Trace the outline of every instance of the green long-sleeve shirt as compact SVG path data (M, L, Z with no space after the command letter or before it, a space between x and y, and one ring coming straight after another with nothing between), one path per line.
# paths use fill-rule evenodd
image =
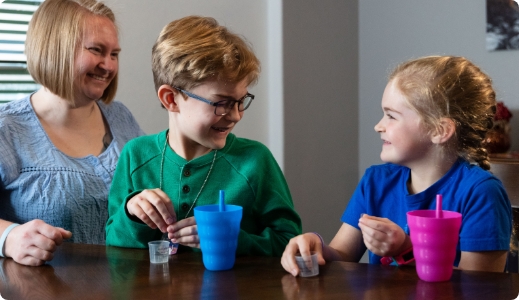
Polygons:
M237 255L254 255L281 256L289 239L301 233L301 219L294 209L290 193L285 179L277 163L269 150L259 142L228 135L225 147L217 152L212 170L202 191L194 206L198 206L218 203L219 190L225 190L226 203L243 206L243 214L238 242ZM152 229L143 223L130 218L125 207L127 202L131 197L145 189L159 188L162 168L162 188L172 201L178 220L193 216L193 210L188 213L207 175L214 157L214 151L188 162L176 154L169 146L164 148L167 130L158 134L136 138L126 144L120 156L111 187L108 206L109 218L106 227L106 244L123 247L146 248L149 241L160 239L163 234L157 229Z

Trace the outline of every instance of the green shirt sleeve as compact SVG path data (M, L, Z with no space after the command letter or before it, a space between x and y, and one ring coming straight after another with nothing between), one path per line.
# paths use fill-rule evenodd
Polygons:
M151 240L156 240L161 238L161 232L151 228L142 222L133 220L128 214L126 208L126 204L129 199L141 192L141 190L134 190L132 179L131 152L131 148L134 143L130 142L124 147L118 162L112 182L108 200L108 211L109 217L105 228L106 234L106 246L114 246L134 248L148 248L147 242Z
M301 234L302 228L300 217L295 210L287 183L281 169L268 149L264 145L255 148L258 152L254 153L255 159L247 159L251 162L249 166L242 166L243 172L251 175L248 176L251 188L255 191L255 197L253 209L253 218L256 222L260 222L254 227L263 229L259 232L253 232L253 230L247 230L247 223L243 224L239 235L237 255L244 255L281 256L286 246L291 238Z

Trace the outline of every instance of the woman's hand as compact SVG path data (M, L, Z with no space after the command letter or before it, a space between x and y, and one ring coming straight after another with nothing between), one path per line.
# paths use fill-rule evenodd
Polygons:
M157 188L152 190L144 190L140 193L132 197L127 203L127 210L129 214L136 217L153 229L159 228L163 233L167 232L167 226L173 224L176 220L176 215L171 201L167 195L161 190Z
M324 246L321 242L320 238L316 234L312 233L306 233L295 237L290 240L286 247L281 259L281 263L284 269L288 272L295 276L299 273L299 269L296 262L295 255L299 252L305 261L310 260L311 252L317 253L318 261L319 265L325 265L325 260L323 256L322 250Z
M64 239L68 239L72 236L71 232L58 227L54 227L41 220L34 220L21 225L12 229L5 242L5 249L4 253L6 257L11 257L18 263L31 266L38 266L53 259L53 254L59 245L61 245Z
M364 242L365 245L370 251L379 256L395 256L400 254L404 251L412 246L410 239L400 226L386 218L382 218L371 216L364 214L359 220L358 224L361 229Z
M198 233L196 221L194 217L189 217L189 218L181 220L167 227L168 234L168 238L170 238L173 243L178 243L187 246L195 248L200 248L200 241Z

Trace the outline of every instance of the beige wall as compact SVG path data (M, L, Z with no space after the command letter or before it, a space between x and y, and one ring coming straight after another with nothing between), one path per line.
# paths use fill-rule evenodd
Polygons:
M148 133L156 132L168 126L166 114L160 109L153 90L150 66L151 47L161 28L169 21L190 14L210 15L237 32L244 35L252 44L263 64L262 76L259 84L251 89L258 99L236 130L236 134L261 141L271 149L284 169L296 206L302 217L304 231L320 231L328 242L340 226L340 217L361 175L369 165L380 163L379 155L381 148L380 136L372 129L381 116L380 101L389 70L403 60L424 55L445 54L466 56L482 67L494 80L498 98L504 101L512 110L513 149L519 149L519 51L487 52L485 46L485 0L390 1L326 0L191 0L105 0L116 12L121 29L121 84L117 98L127 104Z
M290 186L296 207L303 219L303 231L319 231L327 243L331 240L341 225L340 218L358 181L358 16L358 8L357 1L306 1L288 0L283 2L283 46L284 79L285 165L285 173Z
M146 133L154 133L167 128L167 115L160 107L153 88L150 58L151 48L162 27L172 20L191 14L211 16L234 31L245 36L252 44L262 64L262 74L259 84L250 90L257 98L234 132L239 136L259 140L269 147L284 170L293 195L296 208L302 217L304 231L320 231L328 242L340 226L340 216L357 182L358 158L357 145L357 8L356 1L240 0L151 0L147 1L129 0L104 0L115 12L120 28L120 42L123 50L120 57L120 87L116 98L129 106Z
M359 122L359 171L360 175L370 165L381 162L379 156L381 145L380 136L372 129L382 115L380 103L388 72L398 63L408 59L426 55L452 55L465 56L481 67L493 80L498 99L505 102L514 115L512 119L512 149L519 150L519 50L488 52L485 45L486 23L486 0L467 0L455 1L447 0L425 1L413 1L395 0L391 1L373 0L371 1L359 1Z
M155 93L151 70L151 49L160 31L165 25L174 20L189 15L211 16L235 32L244 36L251 44L262 63L262 73L259 83L249 90L257 97L251 107L235 130L238 135L258 140L270 146L277 158L282 159L282 139L273 135L269 135L271 126L282 123L278 120L269 120L269 111L272 107L281 106L282 101L280 92L281 82L269 82L267 78L280 78L281 70L280 64L267 52L272 43L279 42L273 38L269 41L268 34L272 26L280 26L280 22L266 22L274 10L277 1L231 0L210 1L206 0L151 0L147 1L133 0L104 0L114 10L120 30L120 41L122 49L120 57L120 84L117 96L118 100L124 102L132 111L146 133L155 133L167 128L167 112L161 108ZM269 62L273 60L276 64Z

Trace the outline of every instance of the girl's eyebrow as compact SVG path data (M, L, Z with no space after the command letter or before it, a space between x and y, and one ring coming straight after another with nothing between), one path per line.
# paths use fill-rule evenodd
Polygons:
M397 112L399 111L393 109L389 107L384 107L382 108L384 112L391 112L400 114L400 112Z

